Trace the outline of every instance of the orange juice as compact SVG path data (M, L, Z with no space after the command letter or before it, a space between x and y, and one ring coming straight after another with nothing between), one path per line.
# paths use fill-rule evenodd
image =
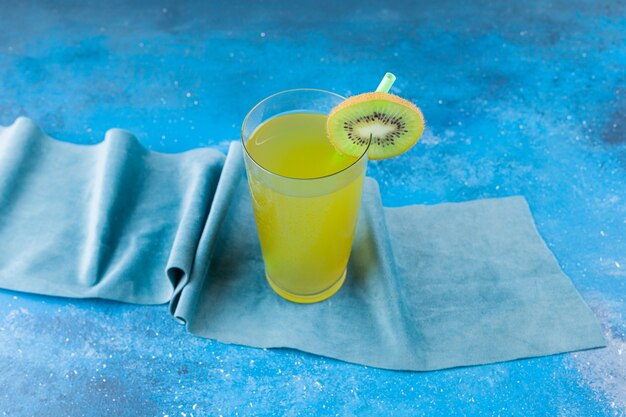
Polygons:
M340 288L345 276L359 209L362 184L365 171L365 159L344 156L335 151L326 135L326 114L295 112L275 116L263 122L254 130L244 145L252 161L246 160L248 177L260 242L268 280L273 289L283 297L296 302L315 302L327 298Z

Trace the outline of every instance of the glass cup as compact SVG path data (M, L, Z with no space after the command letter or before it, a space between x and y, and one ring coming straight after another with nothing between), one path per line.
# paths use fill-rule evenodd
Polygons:
M336 293L344 282L360 204L362 185L367 163L367 149L348 166L324 176L312 178L300 178L288 177L272 172L269 166L262 166L253 159L249 146L253 146L250 141L259 127L269 120L278 116L295 113L328 115L331 110L345 98L327 91L310 89L298 89L281 92L262 100L247 115L243 123L241 135L244 149L244 158L267 280L274 291L284 298L299 303L311 303L321 301ZM283 134L289 135L287 139L297 141L307 127L296 125Z

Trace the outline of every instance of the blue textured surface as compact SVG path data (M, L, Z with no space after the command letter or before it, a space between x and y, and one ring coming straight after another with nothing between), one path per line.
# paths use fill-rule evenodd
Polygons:
M366 368L286 350L263 350L224 345L189 335L169 317L166 307L141 307L103 301L75 301L0 291L0 413L7 415L225 415L380 415L391 410L397 415L514 415L609 416L626 414L626 120L626 3L619 1L490 2L394 2L394 6L365 1L330 6L274 1L256 4L188 2L147 3L126 0L83 6L73 2L3 3L0 39L0 124L10 124L19 114L34 117L51 136L78 143L99 143L108 127L131 129L148 148L171 153L209 144L224 151L228 140L235 138L246 110L268 94L291 87L317 87L348 95L373 88L388 69L400 76L393 91L421 105L429 125L422 142L402 158L370 164L370 174L381 182L385 204L430 203L521 194L528 199L543 237L603 325L609 344L607 349L432 373L400 373Z

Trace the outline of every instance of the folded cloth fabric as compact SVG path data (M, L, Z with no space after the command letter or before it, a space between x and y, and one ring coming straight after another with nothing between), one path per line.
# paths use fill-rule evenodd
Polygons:
M224 155L212 149L200 149L175 155L149 152L132 135L120 129L109 130L103 143L90 146L70 144L54 140L44 135L31 119L20 118L11 126L0 129L0 262L0 287L27 292L69 297L95 297L135 303L160 304L171 300L174 291L178 292L185 284L186 277L175 273L164 275L167 266L192 263L223 165Z
M0 288L67 297L95 297L135 303L156 304L169 302L171 312L193 334L226 342L259 347L288 347L359 364L398 370L429 370L510 360L605 346L601 327L536 231L530 210L522 196L429 206L383 207L375 180L367 179L345 286L333 297L318 304L300 305L281 299L267 285L242 163L241 146L233 142L227 156L209 148L177 154L161 154L145 150L131 134L118 129L109 130L103 143L87 146L59 142L44 135L31 120L23 118L0 130Z

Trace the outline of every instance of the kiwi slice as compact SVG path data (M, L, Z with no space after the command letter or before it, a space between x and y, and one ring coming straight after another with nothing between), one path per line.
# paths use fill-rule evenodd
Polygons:
M328 117L327 126L330 141L337 151L345 155L357 157L362 155L369 144L368 159L385 159L397 156L411 148L421 136L425 127L424 119L420 109L410 102L392 94L380 92L362 94L348 98L332 110Z

